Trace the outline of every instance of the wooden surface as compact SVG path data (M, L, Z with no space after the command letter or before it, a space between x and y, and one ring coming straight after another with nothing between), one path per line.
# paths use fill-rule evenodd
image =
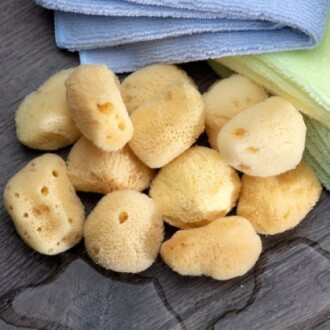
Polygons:
M81 244L72 250L55 257L42 256L26 246L17 235L1 201L0 260L0 329L330 329L330 195L324 192L318 205L297 229L271 238L263 237L264 251L255 268L247 275L241 278L224 282L218 282L205 277L197 278L182 277L172 272L159 259L148 271L135 275L120 274L100 269L91 263ZM0 166L0 183L2 192L6 181L29 160L41 153L21 146L15 138L14 113L19 103L25 95L35 89L52 74L61 69L78 64L78 56L56 49L54 42L52 13L35 6L31 0L1 0L0 5L0 61L1 65L0 84L0 139L1 143ZM203 62L183 66L197 81L203 90L216 78ZM82 198L89 210L100 197L83 193ZM66 150L60 153L65 156Z

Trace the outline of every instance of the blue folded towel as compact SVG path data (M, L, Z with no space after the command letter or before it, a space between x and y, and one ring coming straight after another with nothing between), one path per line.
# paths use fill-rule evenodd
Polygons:
M166 18L142 17L137 17L133 19L129 17L117 17L93 16L55 11L56 41L59 48L66 48L73 51L78 50L90 49L121 45L143 41L154 40L206 32L219 32L264 30L277 29L279 24L266 21L259 21L253 20L247 21L222 18L209 20L208 19Z
M80 51L81 63L105 63L117 72L132 71L146 65L158 62L177 63L232 55L270 52L289 49L310 48L316 46L320 40L324 31L329 3L328 0L274 0L265 2L264 0L180 0L121 0L34 0L40 5L61 11L56 14L56 39L59 47Z

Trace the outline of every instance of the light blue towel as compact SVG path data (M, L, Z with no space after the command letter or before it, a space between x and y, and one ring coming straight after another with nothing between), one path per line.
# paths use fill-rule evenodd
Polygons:
M320 40L324 31L328 7L328 0L253 0L161 0L35 0L38 4L61 11L82 13L91 15L80 15L56 13L56 37L59 46L74 50L79 50L81 62L86 64L105 63L117 72L125 72L135 70L143 66L157 62L178 63L232 55L270 52L289 49L310 48L316 45ZM195 13L199 18L192 19L164 18L168 16L173 17L185 17ZM152 17L131 17L144 15ZM95 14L104 16L95 17ZM206 20L205 17L214 17Z
M137 17L133 19L129 17L119 17L93 16L55 11L56 41L58 47L62 48L66 48L73 51L121 45L137 42L161 39L205 32L217 32L265 30L275 29L279 28L278 24L266 21L260 21L252 20L248 21L229 19L210 19L163 18L141 17Z
M49 9L67 12L77 13L89 15L114 16L127 17L137 17L141 16L150 17L165 17L188 18L206 18L208 19L225 17L219 12L217 13L205 11L199 11L157 6L156 10L154 6L144 5L118 0L34 0L36 4Z

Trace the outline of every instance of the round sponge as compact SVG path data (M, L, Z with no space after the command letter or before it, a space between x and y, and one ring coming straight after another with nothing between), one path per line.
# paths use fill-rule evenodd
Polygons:
M163 222L161 214L155 202L147 196L141 193L131 190L122 190L113 192L103 197L88 217L84 229L84 234L86 250L94 262L105 268L120 272L136 273L147 269L156 259L163 237Z

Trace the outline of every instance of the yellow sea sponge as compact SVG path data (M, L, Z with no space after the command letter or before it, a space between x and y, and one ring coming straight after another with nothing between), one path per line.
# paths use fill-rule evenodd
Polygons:
M128 111L130 114L143 104L148 101L168 85L176 81L185 81L195 87L193 80L186 74L186 72L174 65L166 64L154 64L136 71L129 75L123 80L121 90L124 101Z
M226 280L244 275L255 265L261 253L262 245L260 238L256 233L249 221L241 217L235 216L230 217L219 218L204 227L177 231L171 238L163 243L161 247L161 254L162 258L167 265L176 272L182 275L190 275L195 276L206 275L218 280Z
M106 152L98 148L84 137L81 137L71 150L67 159L68 175L76 190L80 191L101 193L106 194L114 190L131 189L141 191L147 188L153 178L155 173L137 158L130 149L128 145L121 150L110 152Z
M240 112L256 104L265 100L268 96L265 90L246 77L240 74L233 74L228 78L216 81L203 96L205 104L205 112L206 116L205 123L205 127L209 142L212 148L216 150L218 149L217 142L217 136L222 126L233 117Z
M66 97L65 81L73 71L73 69L69 69L60 71L51 77L45 82L35 91L26 96L18 108L15 117L17 138L23 144L31 148L43 150L55 150L69 145L73 143L79 138L81 134L76 126L69 110L69 106Z
M258 233L271 235L281 233L298 225L315 205L319 199L322 189L319 181L310 167L307 163L303 162L294 169L280 175L265 178L243 175L242 180L242 189L237 210L237 214L248 219Z
M121 96L117 78L113 72L104 65L81 65L75 69L66 82L67 96L71 112L77 126L85 137L101 149L105 151L116 151L122 148L131 138L133 134L133 126Z
M156 203L149 197L141 193L131 190L123 190L113 192L103 197L88 217L84 229L84 234L86 250L94 262L105 268L116 271L134 273L142 271L148 268L155 260L158 254L161 243L163 239L163 223L162 216Z
M271 97L265 101L257 104L239 113L226 123L220 131L217 139L219 151L224 161L238 170L252 176L257 176L264 177L278 175L294 168L300 163L305 146L306 131L306 127L302 116L299 112L291 103L280 97Z
M221 216L226 215L233 207L237 201L240 189L240 180L237 173L221 159L220 155L217 151L204 147L198 146L190 149L161 169L151 184L150 195L161 208L165 221L174 226L181 228L185 228L198 227L206 224Z
M21 237L30 247L43 254L52 255L65 251L78 243L82 238L84 218L84 209L82 204L75 192L73 186L68 177L65 163L63 159L56 155L52 154L46 154L36 158L30 162L10 179L6 186L4 193L5 206L15 225L17 232Z
M160 168L168 163L190 147L204 130L204 106L202 98L199 92L190 84L181 81L173 84L164 89L153 98L139 107L131 116L134 127L134 134L132 139L129 144L134 153L150 168Z

